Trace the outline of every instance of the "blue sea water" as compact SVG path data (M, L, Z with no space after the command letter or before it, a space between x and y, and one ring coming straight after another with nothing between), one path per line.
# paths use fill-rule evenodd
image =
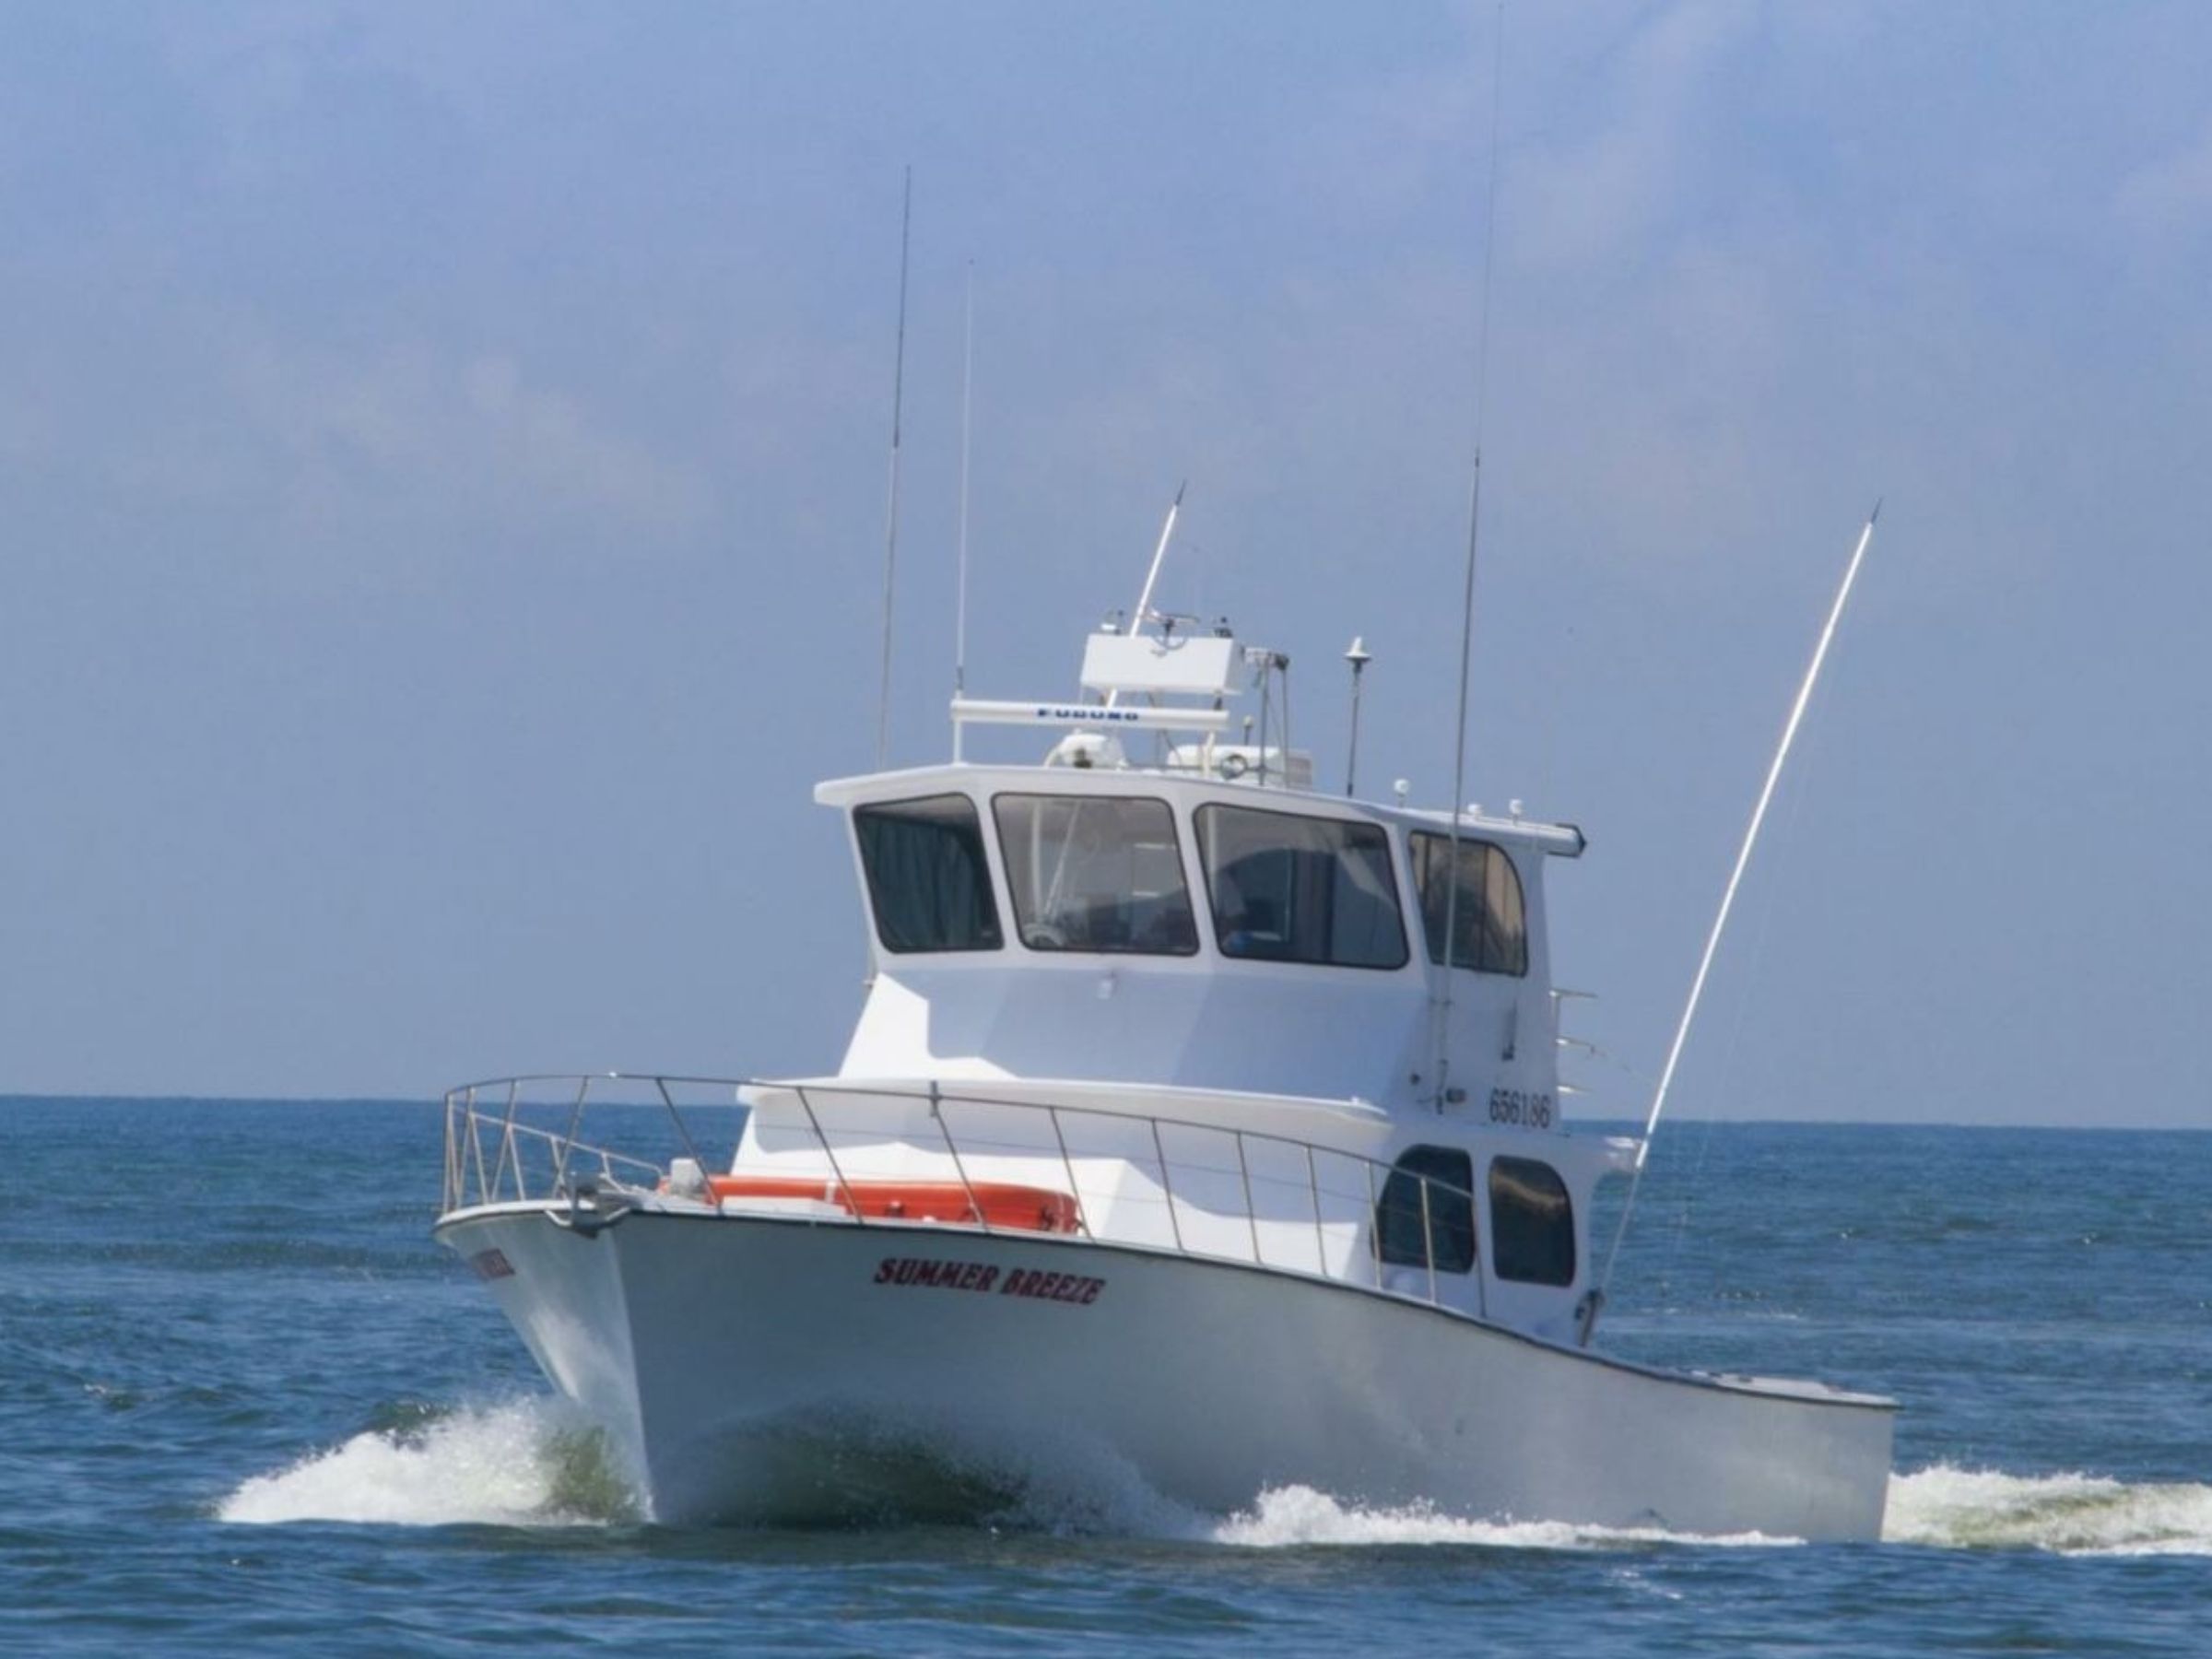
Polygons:
M1135 1493L1021 1506L963 1527L740 1532L649 1527L593 1429L557 1405L485 1293L427 1234L438 1196L440 1116L429 1104L0 1100L0 1649L11 1652L437 1652L491 1647L1006 1653L1423 1652L1794 1654L2212 1653L2212 1135L1685 1124L1663 1135L1619 1269L1605 1338L1615 1350L1665 1362L1823 1378L1904 1401L1886 1538L1864 1547L1688 1539L1347 1508L1312 1491L1274 1491L1240 1517L1186 1516Z

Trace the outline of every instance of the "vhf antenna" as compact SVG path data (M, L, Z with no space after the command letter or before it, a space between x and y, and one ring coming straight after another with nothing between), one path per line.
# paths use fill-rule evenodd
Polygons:
M1477 560L1484 425L1487 407L1487 359L1489 335L1499 165L1500 107L1501 92L1504 7L1501 2L1498 8L1481 303L1477 367L1477 399L1468 537L1465 571L1453 787L1442 956L1442 987L1438 1005L1437 1028L1436 1108L1440 1114L1451 1101L1451 1026L1457 964L1456 924L1459 909L1466 737L1475 587Z
M967 268L965 288L957 549L954 697L956 703L964 697L968 576L972 359L974 307L974 268L972 259ZM956 763L963 759L963 723L956 718L953 724L953 759Z
M905 169L902 207L898 314L888 473L879 706L876 749L876 767L878 771L887 766L893 633L893 600L899 512L903 359L906 321L912 195L912 164Z

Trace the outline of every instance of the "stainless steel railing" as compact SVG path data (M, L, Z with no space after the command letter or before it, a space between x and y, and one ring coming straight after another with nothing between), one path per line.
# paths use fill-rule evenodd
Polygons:
M773 1171L807 1173L844 1198L842 1219L858 1226L912 1225L865 1214L857 1194L874 1180L926 1176L955 1182L967 1195L968 1219L946 1225L1035 1237L1034 1230L994 1225L977 1190L998 1181L1037 1185L1040 1163L1064 1182L1080 1233L1096 1240L1292 1272L1442 1304L1465 1306L1453 1288L1471 1283L1475 1312L1488 1312L1476 1242L1476 1194L1452 1183L1338 1148L1257 1131L1094 1107L959 1094L935 1085L910 1088L610 1073L521 1077L466 1085L446 1094L442 1210L506 1203L574 1203L581 1187L648 1194L663 1186L674 1157L688 1158L707 1174L728 1167L728 1150L711 1164L693 1128L701 1114L731 1117L714 1147L735 1147L752 1089L771 1102L754 1134ZM583 1136L588 1113L597 1135L609 1116L625 1113L622 1153Z

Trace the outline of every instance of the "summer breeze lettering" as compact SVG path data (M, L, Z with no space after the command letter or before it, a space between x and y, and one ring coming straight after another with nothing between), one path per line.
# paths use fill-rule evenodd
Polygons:
M1071 1274L1017 1269L1003 1275L997 1266L980 1263L916 1258L885 1258L879 1263L872 1283L902 1287L918 1286L998 1294L1085 1305L1094 1302L1106 1286L1104 1278Z

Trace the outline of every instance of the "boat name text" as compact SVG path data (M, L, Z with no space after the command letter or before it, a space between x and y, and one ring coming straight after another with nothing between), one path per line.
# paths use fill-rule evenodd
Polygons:
M1095 1301L1105 1287L1104 1278L1072 1274L1019 1269L1003 1274L999 1266L982 1263L904 1257L881 1259L872 1282L881 1285L920 1286L1006 1295L1088 1305Z

